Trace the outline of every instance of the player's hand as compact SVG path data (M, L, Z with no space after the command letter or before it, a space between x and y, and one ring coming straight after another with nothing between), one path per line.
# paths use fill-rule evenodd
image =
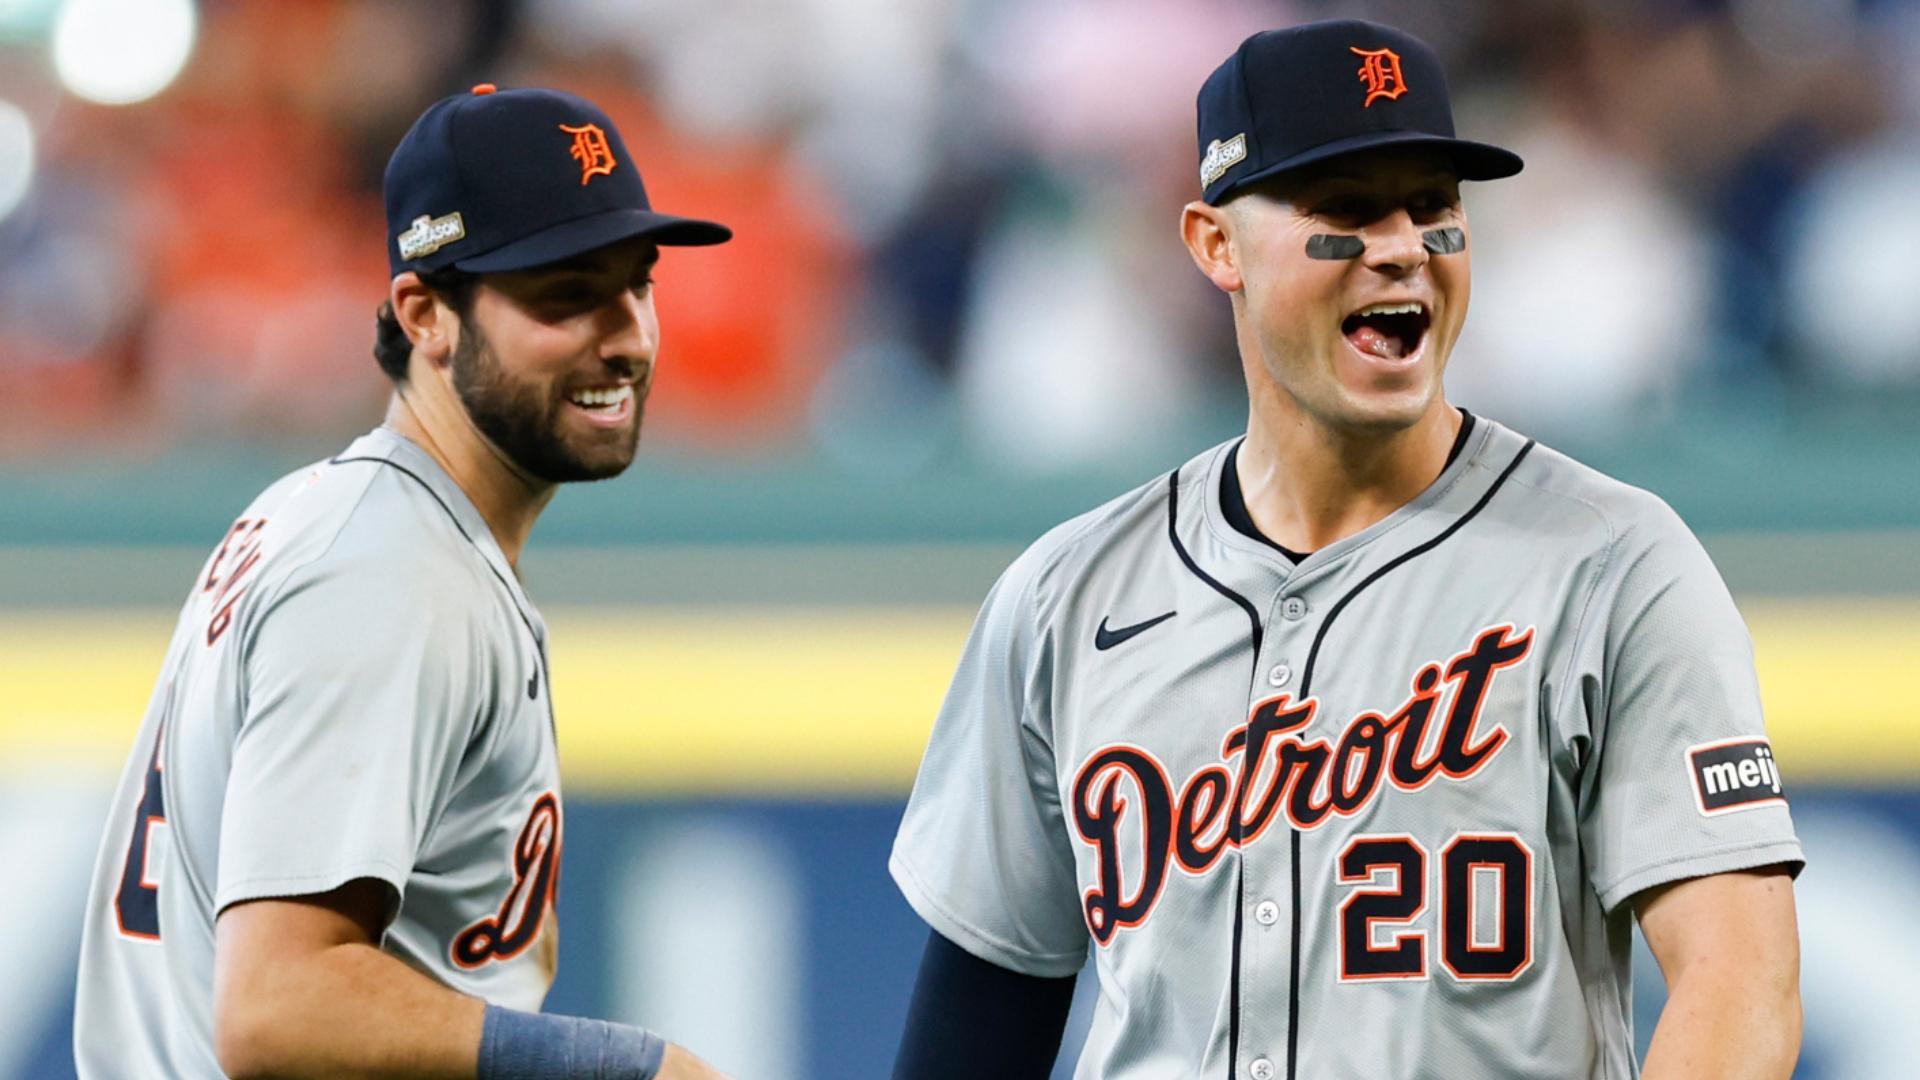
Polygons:
M656 1080L729 1080L725 1075L680 1046L669 1043L666 1049L661 1068L656 1075Z

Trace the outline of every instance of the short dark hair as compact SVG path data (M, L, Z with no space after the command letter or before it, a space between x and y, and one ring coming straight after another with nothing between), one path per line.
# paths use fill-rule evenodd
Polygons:
M407 380L412 345L395 314L390 299L381 303L376 315L376 339L372 352L379 366L394 384L402 386ZM419 272L420 281L449 304L464 323L471 311L478 278L475 274L449 267Z

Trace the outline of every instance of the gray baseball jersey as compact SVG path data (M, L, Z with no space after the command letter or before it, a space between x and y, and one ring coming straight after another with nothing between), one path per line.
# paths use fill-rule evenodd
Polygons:
M555 973L557 937L552 913L563 837L557 762L546 675L545 628L475 506L427 454L397 434L378 428L330 460L281 479L248 506L202 569L181 614L154 695L115 796L91 885L80 964L74 1048L81 1077L220 1077L210 1035L215 916L238 901L317 894L365 877L386 883L394 905L381 948L454 988L511 1008L538 1009Z
M1011 566L986 600L938 719L890 861L899 888L935 930L987 961L1027 974L1064 977L1081 969L1091 940L1100 994L1077 1076L1106 1078L1631 1077L1630 896L1680 878L1802 860L1763 729L1749 638L1727 591L1698 543L1666 504L1482 419L1455 459L1423 494L1382 521L1299 562L1230 527L1221 510L1221 473L1232 443L1047 534Z

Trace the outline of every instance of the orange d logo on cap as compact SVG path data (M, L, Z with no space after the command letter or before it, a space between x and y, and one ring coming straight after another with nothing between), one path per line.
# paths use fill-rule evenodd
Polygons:
M583 187L595 175L611 175L616 164L604 130L594 123L587 123L580 126L559 125L560 130L573 135L570 156L581 164Z
M1401 57L1390 48L1367 50L1356 47L1350 47L1351 52L1362 57L1363 62L1357 73L1360 80L1366 84L1368 92L1362 107L1369 107L1378 99L1394 100L1407 92L1401 65Z
M1196 100L1196 146L1204 202L1218 207L1240 190L1297 168L1387 145L1424 146L1442 156L1459 180L1483 180L1511 176L1522 168L1520 157L1499 147L1457 137L1442 62L1432 48L1406 32L1365 20L1342 19L1303 24L1252 34L1205 79ZM1393 103L1385 108L1371 108L1382 99Z

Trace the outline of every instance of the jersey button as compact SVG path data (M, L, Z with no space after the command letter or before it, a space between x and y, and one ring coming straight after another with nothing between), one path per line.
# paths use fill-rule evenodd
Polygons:
M1308 611L1308 605L1302 597L1296 596L1288 596L1282 601L1281 613L1285 619L1296 621L1304 617Z
M1273 687L1283 687L1290 681L1292 673L1291 669L1287 664L1281 663L1271 668L1268 675L1268 680Z
M1263 1057L1250 1062L1249 1073L1253 1080L1271 1080L1275 1075L1275 1068L1271 1060Z
M1254 915L1257 922L1264 926L1273 926L1279 918L1279 906L1275 901L1265 900L1256 905Z

